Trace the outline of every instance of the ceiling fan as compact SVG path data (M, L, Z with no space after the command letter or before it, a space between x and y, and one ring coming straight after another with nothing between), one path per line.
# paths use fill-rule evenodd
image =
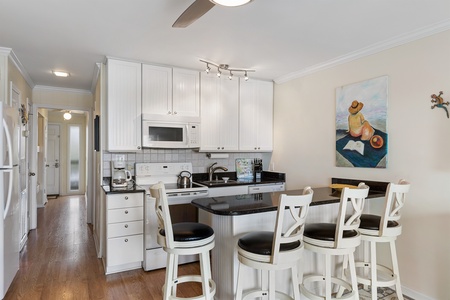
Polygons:
M174 28L185 28L198 19L202 16L217 4L223 6L240 6L248 3L254 0L195 0L179 17L172 26Z

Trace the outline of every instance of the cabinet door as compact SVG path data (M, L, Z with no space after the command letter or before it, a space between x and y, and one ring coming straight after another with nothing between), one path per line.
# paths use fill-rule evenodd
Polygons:
M226 78L219 78L215 75L207 74L202 73L201 82L201 120L202 124L201 131L201 151L234 151L238 150L238 106L239 94L238 90L239 82L236 80L230 80Z
M210 151L216 150L220 143L219 134L219 114L217 109L219 101L219 89L218 78L202 73L201 76L201 142L201 150Z
M143 234L138 235L126 236L122 237L112 238L108 239L107 244L107 255L106 259L108 268L109 266L120 265L135 262L143 261L144 244L143 239Z
M240 85L239 123L239 149L243 151L272 151L273 147L273 86L272 82L268 82L255 80L251 80L245 81L241 80Z
M220 121L219 126L220 144L221 150L228 151L238 151L239 133L239 113L238 115L239 107L239 80L230 80L224 77L220 79L220 101L218 109L219 109L219 119Z
M196 71L174 68L173 71L173 100L172 98L173 115L177 116L200 117L200 110L199 77L199 73L200 72Z
M172 69L167 67L155 66L143 64L142 67L142 113L146 115L172 115Z
M137 63L108 59L107 66L107 129L106 150L113 151L135 151L141 149L141 64Z

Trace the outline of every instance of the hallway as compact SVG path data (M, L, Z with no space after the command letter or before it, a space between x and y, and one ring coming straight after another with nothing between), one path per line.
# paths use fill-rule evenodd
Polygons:
M84 196L67 196L49 200L45 208L38 208L38 228L29 233L28 242L20 256L20 269L4 299L8 300L25 299L29 300L40 299L50 300L75 299L162 299L161 289L164 282L165 269L145 273L142 269L105 276L102 261L96 255L91 226L86 223L86 209ZM180 285L179 293L185 297L191 297L201 293L201 287L195 284ZM179 273L198 273L198 263L181 266Z

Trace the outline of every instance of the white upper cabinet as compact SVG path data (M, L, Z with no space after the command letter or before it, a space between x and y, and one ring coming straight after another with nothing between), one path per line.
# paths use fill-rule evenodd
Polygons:
M239 122L239 150L244 151L269 152L273 150L273 83L271 82L248 79L248 82L241 79L240 84Z
M107 64L107 112L106 116L107 120L106 137L106 150L111 151L136 151L141 149L141 64L139 63L108 59Z
M238 151L238 124L239 90L239 84L238 80L230 80L226 77L219 78L214 74L209 74L201 73L201 143L200 151Z
M171 121L176 121L181 120L194 122L198 122L200 118L199 81L199 72L197 71L143 64L142 69L142 112L145 119Z
M152 115L172 115L172 68L148 65L144 64L142 66L142 113Z

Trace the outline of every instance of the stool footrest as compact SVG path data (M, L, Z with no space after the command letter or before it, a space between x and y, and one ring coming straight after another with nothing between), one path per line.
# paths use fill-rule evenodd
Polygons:
M389 287L395 285L398 279L397 275L395 274L394 274L393 270L383 265L381 265L377 264L376 268L377 270L377 274L383 275L385 276L380 279L378 275L377 278L377 286L380 287ZM372 279L358 274L357 277L357 282L366 285L371 285ZM367 269L369 270L368 275L370 275L371 264L367 262L355 262L356 268L360 268Z
M244 293L243 294L242 300L253 299L257 298L261 298L268 295L270 291L266 290L262 290L256 289L258 290L251 290ZM277 291L274 293L278 296L276 298L280 300L295 300L295 299L288 295L284 293Z
M315 282L325 282L325 277L320 275L311 275L303 277L303 282L300 286L300 291L301 289L302 294L313 300L324 300L325 296L318 295L308 290L305 286L305 284L309 284ZM334 299L355 299L356 292L352 288L352 284L340 278L331 277L331 282L345 289L350 292L343 295L339 298L331 298Z
M175 300L178 299L200 300L211 299L215 294L216 290L216 286L215 282L211 279L209 279L209 290L206 295L200 295L195 297L185 298L181 298L173 296L168 297ZM199 275L185 275L183 276L177 277L177 278L173 280L173 286L177 285L178 284L189 282L197 282L201 283L203 278ZM163 289L163 291L165 286L164 284Z

